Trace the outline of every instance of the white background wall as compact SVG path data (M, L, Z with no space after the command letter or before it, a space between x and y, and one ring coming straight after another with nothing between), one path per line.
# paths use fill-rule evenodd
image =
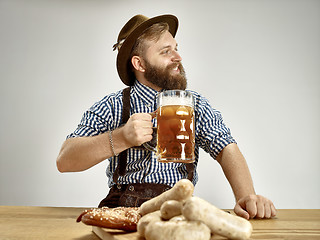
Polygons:
M257 193L264 195L273 200L277 208L320 208L320 147L319 133L320 106L320 0L262 0L162 1L135 0L110 1L96 0L79 1L63 0L54 1L44 0L0 0L0 103L1 108L0 129L0 205L78 206L95 206L107 193L105 170L106 161L84 172L60 174L56 169L55 161L65 136L74 130L85 110L105 95L124 87L117 74L115 66L116 53L111 49L122 26L134 15L140 13L150 17L167 13L175 14L180 19L180 26L176 37L189 81L189 88L196 90L208 98L214 107L220 110L246 158L251 170ZM195 194L222 208L232 208L234 204L233 194L218 164L205 153L201 152L199 170L200 178Z

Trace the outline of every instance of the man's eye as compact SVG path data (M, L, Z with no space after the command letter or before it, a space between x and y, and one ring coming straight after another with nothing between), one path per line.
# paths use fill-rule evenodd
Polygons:
M167 49L168 50L163 50L161 53L165 55L166 54L170 54L171 52L171 50Z

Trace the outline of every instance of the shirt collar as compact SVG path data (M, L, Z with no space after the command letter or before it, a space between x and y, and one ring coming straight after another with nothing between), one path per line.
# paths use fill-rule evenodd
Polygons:
M147 104L151 104L155 102L156 98L156 97L158 93L157 91L141 83L137 80L136 79L133 88L134 91L137 95L140 98Z

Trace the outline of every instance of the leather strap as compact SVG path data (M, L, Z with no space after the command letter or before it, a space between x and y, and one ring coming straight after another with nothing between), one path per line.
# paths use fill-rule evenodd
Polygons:
M188 176L187 178L192 182L194 175L194 164L192 163L186 163L187 173L188 171Z
M124 176L126 172L127 156L127 151L129 150L124 150L126 151L122 151L119 155L119 161L116 169L113 176L113 180L116 184L119 176ZM126 87L128 88L123 89L123 97L122 95L123 104L122 123L123 124L125 124L128 120L130 116L130 93L131 87Z

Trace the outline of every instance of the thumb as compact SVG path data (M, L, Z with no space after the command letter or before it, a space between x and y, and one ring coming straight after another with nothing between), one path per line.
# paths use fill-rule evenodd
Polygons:
M246 211L241 207L239 203L238 202L235 206L234 210L235 214L248 220L249 220L250 217L247 211Z

